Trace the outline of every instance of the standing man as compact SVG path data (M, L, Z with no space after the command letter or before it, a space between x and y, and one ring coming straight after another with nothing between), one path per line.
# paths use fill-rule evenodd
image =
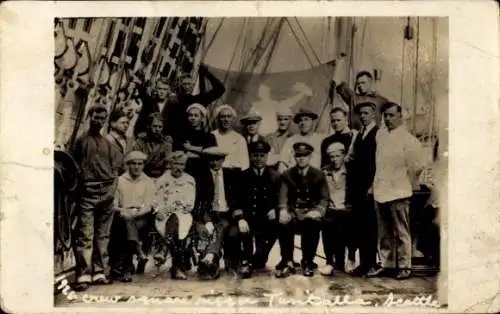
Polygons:
M249 144L250 162L250 167L242 173L241 180L242 184L241 199L241 203L243 207L243 214L235 219L244 219L250 225L250 233L241 235L240 238L243 243L242 259L240 273L242 277L246 278L250 276L253 269L264 269L268 260L269 254L276 240L276 236L278 199L280 186L280 176L278 172L270 167L266 166L268 154L271 148L267 142L262 140ZM255 239L255 254L254 249L254 237Z
M202 155L207 159L210 168L198 177L196 193L197 193L195 220L197 221L197 232L203 237L209 238L213 235L214 239L209 245L205 253L201 258L198 268L198 273L202 278L211 279L216 279L219 275L219 264L223 251L226 269L235 270L238 266L238 260L241 250L240 244L234 236L230 236L231 226L236 226L239 232L245 234L249 232L249 228L248 223L241 221L236 221L234 217L240 217L243 213L240 206L240 177L241 173L239 170L224 168L222 166L226 154L220 147L211 147L203 150Z
M144 169L145 174L154 179L156 179L163 175L168 166L168 160L172 150L173 142L171 137L163 135L163 121L161 115L158 113L152 113L149 117L147 132L138 134L138 136L133 148L135 150L141 151L147 155L147 158L145 162Z
M314 121L318 118L317 114L308 109L301 108L295 115L293 121L299 126L299 133L290 137L285 143L282 150L279 169L281 173L295 165L296 160L293 147L296 143L301 142L306 143L314 148L311 152L310 165L319 170L321 166L321 144L325 136L314 132Z
M378 130L375 120L376 105L370 102L360 102L355 108L355 113L359 116L362 126L361 130L356 136L353 143L348 165L348 182L347 203L352 204L352 218L354 233L354 241L360 252L360 265L351 273L355 276L361 276L378 271L379 266L376 264L378 240L377 224L377 220L372 188L376 166L375 161L376 147L377 149L376 137Z
M115 194L118 172L121 161L121 155L110 142L102 136L101 132L108 114L105 106L95 105L89 109L88 115L90 119L89 130L76 140L72 156L82 171L81 175L79 201L78 222L75 229L76 245L75 251L77 284L75 290L82 291L86 290L89 284L109 284L110 282L105 274L105 267L108 254L108 246L110 229L113 216L112 206Z
M216 139L217 144L227 155L224 160L223 167L243 170L247 169L249 165L248 147L244 137L233 129L235 120L237 116L236 112L230 105L225 104L216 108L215 113L214 114L217 120L217 129L212 132Z
M250 112L240 120L243 127L243 135L248 145L251 143L261 141L265 139L258 133L262 119L262 118L256 111Z
M163 128L162 133L165 135L169 135L169 130L167 127L167 116L170 114L166 107L176 106L177 102L176 98L168 81L166 78L160 78L156 83L155 95L143 100L143 105L138 116L135 126L134 135L137 136L141 133L147 132L147 128L149 124L148 118L154 113L158 113L162 118Z
M408 132L403 124L401 107L397 104L389 102L382 106L382 111L387 129L379 131L377 136L376 165L376 171L373 187L375 200L377 201L379 213L379 221L381 233L380 248L382 268L370 275L375 276L390 268L397 268L396 280L408 279L411 275L412 244L410 231L409 212L410 199L413 193L413 180L419 176L425 165L420 142Z
M374 89L374 78L371 72L365 71L357 72L354 90L350 89L348 85L344 80L346 76L344 72L346 68L345 64L340 64L345 59L341 59L340 63L335 67L334 79L331 84L330 93L332 94L335 90L349 107L351 111L358 104L362 102L370 102L376 105L376 116L375 121L379 127L383 126L381 116L381 106L388 101L386 98L376 93ZM351 127L355 129L361 129L361 123L358 116L354 115L351 118Z
M310 165L311 158L314 148L306 142L296 142L293 147L297 164L282 175L279 199L279 242L281 253L281 260L276 267L276 277L281 278L286 277L295 271L293 263L294 237L297 230L301 235L302 260L303 276L314 276L313 263L320 237L321 221L324 215L330 198L326 179L322 171Z
M278 127L276 131L265 136L265 140L270 144L271 148L270 155L268 159L268 164L272 166L277 170L282 149L287 139L293 135L290 129L293 113L289 107L286 107L286 109L282 109L276 113L277 123Z
M128 117L123 111L119 110L115 110L110 114L109 121L109 133L105 136L116 149L116 150L120 152L121 165L120 174L125 173L125 168L123 162L122 162L125 156L130 150L133 144L133 139L126 136L130 121Z
M327 149L332 143L339 142L343 144L346 150L344 153L347 154L351 145L353 139L357 131L350 129L347 124L347 112L344 108L340 107L333 107L330 113L330 121L332 129L334 133L323 140L321 147L321 166L326 167L330 163L330 159L327 153Z

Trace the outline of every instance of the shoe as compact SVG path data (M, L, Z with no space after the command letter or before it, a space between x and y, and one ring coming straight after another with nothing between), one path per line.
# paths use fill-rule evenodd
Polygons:
M294 264L293 262L290 262L286 264L285 267L278 269L276 269L275 277L278 278L285 278L295 273L295 269Z
M335 268L331 265L327 264L325 266L319 269L320 274L324 276L333 276Z
M73 289L77 292L82 292L87 290L89 286L88 283L82 282L78 283L76 283L73 287Z
M314 275L314 270L312 265L311 264L307 264L303 270L303 275L307 277L313 277Z
M287 262L284 260L280 260L280 261L275 267L276 270L282 270L287 266ZM294 262L293 264L295 264Z
M104 274L100 273L99 274L95 274L92 279L92 284L97 285L108 285L112 283L112 281L107 278L106 277Z
M395 278L398 280L403 280L407 279L411 277L411 270L407 269L401 269L398 273Z
M148 259L147 257L143 259L139 259L138 264L137 262L136 274L144 274L146 265L148 261Z
M317 263L313 262L309 262L308 265L311 269L315 270L319 268L318 267ZM297 267L305 268L306 264L306 263L307 262L303 261L302 260L300 264L294 262L294 266Z
M350 274L351 276L358 277L362 277L367 274L366 268L360 265L361 266L356 267Z
M131 273L127 273L123 275L120 281L121 281L125 283L133 282L132 281L132 275Z
M373 267L366 273L366 275L368 278L380 276L384 273L385 269L379 265L377 265Z
M247 261L243 261L238 272L241 278L246 279L250 278L252 273L252 268L249 262Z
M172 268L171 271L171 275L172 279L177 280L186 280L187 278L187 276L181 269L177 268Z

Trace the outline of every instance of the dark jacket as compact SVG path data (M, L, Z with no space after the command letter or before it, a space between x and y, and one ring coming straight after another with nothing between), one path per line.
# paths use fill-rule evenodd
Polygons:
M312 210L317 210L323 217L330 199L329 195L329 191L326 179L322 171L313 167L309 167L308 173L304 176L300 175L297 166L285 171L281 177L281 182L279 198L279 208L287 208L289 212L294 213L299 217Z
M196 197L194 215L194 220L204 223L211 221L211 214L213 211L213 207L215 188L214 178L211 171L207 168L203 173L200 173L197 179L196 186ZM239 186L241 181L241 171L232 169L222 168L223 176L225 196L229 209L229 214L232 216L239 215L242 213L240 205L240 190Z
M327 150L330 145L336 142L342 143L344 145L345 149L345 153L347 154L349 148L353 137L352 132L345 133L341 133L337 132L333 134L324 139L321 145L321 167L323 168L327 166L330 162L329 163L329 158L327 154Z
M265 167L261 176L258 176L255 169L250 167L241 173L241 186L242 190L241 195L241 201L243 212L243 216L247 221L254 222L265 220L267 220L267 213L272 209L277 210L279 197L280 183L280 176L277 171L269 167Z
M347 166L348 173L347 182L348 187L346 196L347 202L351 204L357 200L361 201L365 199L369 190L373 183L375 175L376 165L376 135L378 131L378 127L375 127L370 130L363 140L361 134L358 134L355 139L353 145L353 152L352 159Z
M225 88L222 82L220 81L204 67L202 65L199 70L200 88L200 93L196 95L182 93L178 93L176 101L168 104L165 109L167 111L165 124L166 128L165 132L175 140L182 136L188 127L187 116L186 110L191 104L198 103L205 107L206 107L219 98L224 94ZM204 87L205 86L204 81L206 77L210 83L213 89L206 91Z

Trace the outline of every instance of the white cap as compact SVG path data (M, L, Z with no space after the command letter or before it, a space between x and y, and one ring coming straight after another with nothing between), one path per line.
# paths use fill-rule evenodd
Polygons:
M186 112L188 112L192 109L199 109L202 114L202 115L206 117L208 112L207 113L207 109L205 107L198 103L192 103L186 110Z
M129 161L136 160L145 160L147 159L147 155L145 153L135 150L137 151L132 151L126 155L124 159L124 163L128 163Z
M215 109L214 114L216 117L219 116L220 112L225 109L226 109L230 110L232 114L233 114L235 118L237 115L236 110L235 112L234 108L227 104L222 104L224 105L219 106Z
M327 151L328 154L335 151L345 151L345 147L342 143L338 142L334 142L328 146Z

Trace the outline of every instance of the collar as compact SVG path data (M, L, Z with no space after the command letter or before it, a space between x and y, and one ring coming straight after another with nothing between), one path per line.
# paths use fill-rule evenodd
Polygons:
M351 133L351 130L347 125L342 131L338 132L334 132L335 135L337 133L342 134L347 134Z
M305 167L307 168L301 169L297 167L297 171L299 175L303 175L303 176L307 175L310 168L310 166Z
M369 132L376 126L376 122L375 121L371 121L373 122L370 122L368 126L366 126L366 127L363 134L367 134Z
M392 130L390 130L387 128L386 127L387 132L391 134L398 133L405 130L405 126L406 125L402 124L401 125Z
M255 174L262 175L263 175L264 171L265 171L265 167L261 169L259 169L252 167L253 170Z
M139 182L145 179L146 175L143 173L140 174L136 179L132 178L128 170L124 175L123 175L126 180L130 182Z

